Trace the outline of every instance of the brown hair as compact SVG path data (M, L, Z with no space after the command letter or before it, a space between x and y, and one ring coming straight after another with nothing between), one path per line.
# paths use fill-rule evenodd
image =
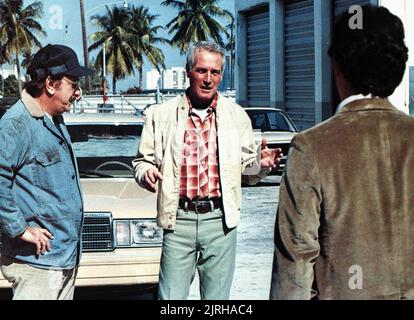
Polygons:
M52 81L59 81L65 76L61 74L59 75L49 75L38 80L32 80L26 83L24 87L24 88L32 97L36 98L41 96L45 87L45 83L48 77L50 77Z

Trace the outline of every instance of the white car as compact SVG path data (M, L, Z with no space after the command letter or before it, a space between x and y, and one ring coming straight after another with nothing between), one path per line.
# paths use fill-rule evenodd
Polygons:
M255 136L256 143L260 144L263 137L267 140L267 146L270 148L281 148L284 155L278 168L271 172L272 174L281 175L285 167L288 153L291 141L294 136L298 131L292 120L290 118L285 112L277 108L261 107L244 108L251 120Z
M64 114L64 119L71 137L74 151L78 165L84 197L85 213L82 237L83 253L76 283L77 287L116 286L126 286L144 284L150 284L155 289L158 282L159 266L162 241L162 230L156 226L156 195L139 187L134 180L131 162L136 156L144 122L143 118L130 114L104 113L84 113L82 114ZM0 276L0 287L9 287L9 283Z

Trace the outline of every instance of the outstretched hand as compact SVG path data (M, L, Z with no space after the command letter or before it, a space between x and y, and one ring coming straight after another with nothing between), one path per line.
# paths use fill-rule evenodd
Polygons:
M267 142L265 138L263 138L261 144L261 160L260 162L261 168L277 168L283 156L282 149L280 148L273 149L269 149L267 146Z

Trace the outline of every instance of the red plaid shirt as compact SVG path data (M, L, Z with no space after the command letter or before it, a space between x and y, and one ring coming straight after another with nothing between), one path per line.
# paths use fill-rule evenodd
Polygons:
M190 106L189 115L187 119L183 151L183 159L181 167L180 194L180 198L187 198L191 200L198 198L212 198L221 196L220 188L218 162L217 141L216 118L217 94L211 105L207 110L208 116L202 121L200 117L193 112L190 100L187 95L187 99Z

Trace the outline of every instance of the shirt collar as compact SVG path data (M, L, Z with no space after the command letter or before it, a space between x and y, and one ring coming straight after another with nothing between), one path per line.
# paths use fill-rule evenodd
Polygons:
M345 99L339 104L337 108L336 113L340 112L344 107L352 102L359 100L366 99L371 99L376 98L371 94L366 95L360 94L356 95L354 95L350 96Z
M38 101L33 97L25 90L23 90L22 93L22 97L21 99L24 104L29 112L33 117L39 118L44 117L45 114Z
M44 112L45 116L47 116L47 118L49 118L53 123L54 121L53 120L53 116L49 114L46 112Z

